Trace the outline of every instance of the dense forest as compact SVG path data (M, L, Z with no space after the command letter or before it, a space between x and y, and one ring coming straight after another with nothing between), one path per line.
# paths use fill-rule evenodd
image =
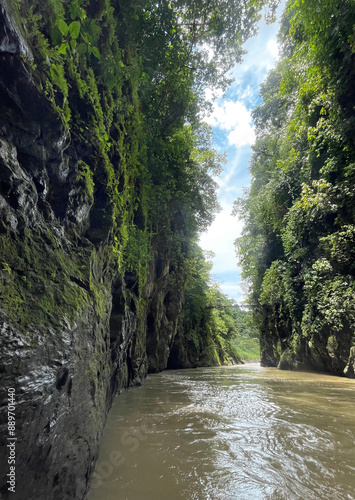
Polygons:
M355 78L355 5L352 0L339 2L334 0L307 2L299 0L288 2L282 18L279 38L281 53L280 60L261 87L262 104L254 110L257 137L250 166L252 185L246 196L235 203L235 211L243 215L245 222L244 234L236 243L244 274L250 285L249 300L254 309L254 316L261 334L262 364L284 368L309 367L341 374L354 375L352 368L346 365L351 348L355 343L354 331L355 323L355 224L355 134L354 94Z

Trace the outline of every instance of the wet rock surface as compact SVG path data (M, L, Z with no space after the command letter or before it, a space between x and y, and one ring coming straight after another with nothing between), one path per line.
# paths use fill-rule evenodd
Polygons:
M333 331L326 329L310 334L308 338L300 332L294 333L295 337L291 342L287 334L289 326L288 322L282 329L282 323L277 329L271 320L266 324L266 333L261 336L261 365L265 367L276 367L282 370L306 370L331 373L336 375L352 377L352 346L354 341L353 332L344 319L343 328L341 331Z
M108 269L108 259L105 245L110 228L108 222L102 223L102 214L110 211L104 199L92 200L74 177L79 145L70 144L70 137L48 102L30 65L31 53L8 3L0 0L0 229L2 265L0 271L1 294L4 301L0 306L1 451L0 462L0 498L48 500L84 499L89 487L107 414L114 397L127 387L140 384L148 372L160 371L167 367L178 328L183 298L168 258L156 248L154 260L150 263L148 280L143 290L146 306L138 312L136 276L131 272L120 278L113 269ZM9 468L6 449L8 433L7 423L8 389L14 389L16 422L16 493L9 492L6 477Z
M349 356L347 364L345 368L344 369L344 374L350 378L355 378L355 346L351 347Z

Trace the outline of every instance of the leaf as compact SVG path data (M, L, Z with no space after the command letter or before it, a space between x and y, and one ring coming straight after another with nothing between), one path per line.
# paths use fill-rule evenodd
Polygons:
M91 45L88 38L84 32L82 32L81 36L83 40L86 44L87 46Z
M92 47L92 52L95 57L99 60L101 60L101 55L99 49L96 47Z
M79 21L74 21L70 24L69 29L69 31L73 40L76 40L78 37L80 33L80 31L81 25Z
M78 17L78 10L77 6L72 4L72 5L69 6L70 16L71 19L74 20Z
M89 45L94 45L94 40L92 36L93 35L91 35L87 32L85 36L85 39L83 34L82 36L83 38Z
M69 28L69 27L63 19L60 19L58 22L58 27L61 33L65 36L68 34Z
M125 67L125 63L124 65L123 61L119 61L119 63L118 63L121 68L124 68Z
M80 54L78 55L82 55L86 54L87 50L87 45L84 43L80 43L82 44L79 44L77 48L77 52Z
M62 35L57 26L53 25L50 31L51 39L54 45L56 46L60 44L62 40Z
M61 54L65 55L67 51L68 45L65 41L59 48L58 50L59 54Z
M86 11L74 2L69 5L70 16L72 20L79 18L83 21L86 17Z
M92 42L95 43L95 40L97 40L101 31L100 27L97 25L95 20L93 19L92 19L89 25L89 34L90 34L92 38Z
M57 78L59 75L58 66L54 64L53 63L50 69L50 73L53 79Z
M64 96L67 95L68 89L67 87L67 83L64 74L64 70L62 66L57 66L59 65L52 64L51 68L50 69L50 74L53 81L55 85L60 88L64 95Z

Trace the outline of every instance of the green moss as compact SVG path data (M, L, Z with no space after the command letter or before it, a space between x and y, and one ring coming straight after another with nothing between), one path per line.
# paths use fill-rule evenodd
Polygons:
M143 28L145 12L140 3L124 2L118 6L114 1L90 2L86 0L34 0L28 13L27 2L19 3L24 26L35 55L36 76L54 110L60 116L72 145L67 151L70 168L69 182L80 202L92 206L98 218L101 214L105 231L101 243L90 233L100 221L92 221L88 234L97 248L80 249L81 242L72 225L69 229L73 246L49 231L45 234L27 234L25 241L7 242L12 248L4 253L2 288L5 309L10 317L24 329L34 321L42 325L60 325L67 318L71 323L87 308L91 308L101 318L108 318L112 279L130 270L137 275L138 287L134 294L124 289L126 304L135 303L137 323L137 351L145 353L145 327L147 304L144 290L147 280L149 264L156 252L166 256L176 269L171 275L170 287L182 293L187 276L181 272L184 260L188 258L199 228L211 217L213 193L212 184L204 164L213 161L209 152L199 156L199 144L192 126L186 124L197 120L197 111L191 103L193 78L183 77L176 89L186 87L181 96L175 94L175 77L170 81L171 70L154 53L152 74L144 73L141 67L146 63L137 53L137 42L132 35L132 26ZM209 364L219 364L228 358L232 349L222 336L215 336L212 331L215 325L219 333L228 336L226 322L212 319L206 344L210 350L206 355ZM142 95L161 70L163 77L154 92L152 103ZM87 144L87 155L79 155L77 144ZM174 124L167 130L164 124L173 118ZM203 340L193 337L193 342L201 347ZM153 108L161 101L156 117ZM94 380L96 366L90 368ZM164 70L168 78L165 89ZM184 59L178 51L178 60ZM200 324L200 333L206 325Z
M109 0L105 0L104 7L89 15L88 2L78 0L64 1L45 0L43 4L35 0L28 11L19 3L27 38L35 54L36 72L42 82L42 86L53 108L60 116L65 126L70 132L73 143L85 141L89 146L90 154L84 158L78 158L75 183L82 189L88 203L95 204L97 192L104 192L107 197L107 217L111 219L105 264L115 273L124 274L127 269L137 272L139 288L138 310L143 299L142 292L147 278L148 264L152 257L151 232L146 223L149 203L148 185L150 181L145 164L145 151L142 112L138 94L138 87L141 76L141 63L132 45L122 49L119 45L119 21ZM47 235L50 241L46 250L41 252L38 245L24 245L20 253L26 255L24 269L37 269L39 282L32 276L27 277L27 284L16 285L18 290L17 299L8 292L7 307L15 311L21 306L24 295L27 299L29 287L38 295L36 302L41 321L52 313L56 315L67 304L67 314L72 317L72 310L82 308L86 302L92 300L100 318L107 314L108 294L105 284L94 279L90 266L84 273L79 262L81 257L61 249L51 235ZM70 279L70 275L77 276L87 285L83 288ZM28 324L30 316L36 317L33 310L25 314L24 324ZM139 209L141 222L139 228L133 220ZM96 261L97 257L93 252L90 258ZM47 260L46 266L38 261Z
M95 186L93 178L93 174L91 170L89 165L84 162L85 161L81 160L78 162L77 169L77 176L76 180L83 183L88 194L91 202L93 201L94 197L94 186Z
M84 286L86 278L81 265L79 264L81 256L69 254L60 247L58 242L53 234L47 231L45 235L27 233L22 241L16 241L7 236L1 236L0 241L1 264L0 291L2 302L2 306L9 318L25 331L32 324L39 326L60 326L66 319L72 323L80 313L92 300Z
M204 352L204 363L205 365L214 366L220 366L222 363L217 349L215 345L213 344L208 344Z

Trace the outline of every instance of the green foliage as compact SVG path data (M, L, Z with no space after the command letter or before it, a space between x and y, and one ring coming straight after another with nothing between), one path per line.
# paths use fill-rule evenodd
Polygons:
M253 178L249 194L236 204L236 210L241 211L246 223L244 234L237 244L245 276L251 285L250 301L253 305L262 335L262 347L266 352L271 343L274 349L273 362L277 362L283 352L292 352L301 360L307 357L307 349L314 349L314 339L324 338L322 351L318 348L323 364L327 366L327 338L335 335L345 353L351 340L347 332L355 326L353 310L355 273L354 268L354 233L353 228L355 213L354 195L349 183L350 178L354 181L354 142L353 88L355 80L354 57L352 41L355 12L354 3L329 0L321 2L308 2L289 0L281 23L280 40L283 57L261 88L263 103L254 112L257 129L257 139L250 167Z
M237 333L235 310L217 287L208 285L209 277L208 267L195 243L199 232L206 230L219 208L213 176L219 173L224 159L213 147L210 128L202 122L203 113L211 107L205 100L205 88L226 88L228 71L243 55L242 43L255 32L260 9L268 4L273 11L278 2L274 0L253 0L212 2L208 0L189 1L113 0L34 0L28 11L26 2L19 2L19 12L35 58L32 69L66 130L70 144L66 152L72 192L92 212L86 236L92 243L81 242L86 249L84 270L80 264L83 255L56 246L55 237L47 235L51 243L43 247L46 235L38 234L34 245L25 242L14 252L4 250L1 275L6 308L13 317L22 311L21 320L24 327L34 318L44 325L55 315L60 323L67 316L71 322L88 304L95 305L99 315L107 313L109 291L95 277L94 267L105 261L107 276L124 276L127 270L137 277L138 288L135 302L139 315L144 309L146 298L144 290L150 264L157 250L168 259L175 271L172 275L182 293L186 293L185 331L192 344L213 363L240 359L231 343ZM22 274L26 268L37 270L41 286L37 286L35 274ZM70 221L70 229L77 239L75 222ZM86 154L79 153L84 143Z
M217 364L224 364L234 362L241 362L241 354L238 348L241 336L249 338L250 329L245 320L244 315L237 305L223 294L216 283L211 282L210 273L212 266L199 247L195 244L191 258L185 261L185 302L183 326L190 348L195 354L196 358L202 360L202 364L212 365ZM250 342L257 345L257 339ZM243 352L247 356L248 347Z
M136 29L133 33L144 62L144 73L157 90L163 89L162 99L169 96L172 106L180 105L177 98L189 91L185 82L193 77L196 96L203 100L203 89L209 85L214 91L218 88L226 89L229 83L228 72L235 63L240 60L244 52L242 45L246 39L254 34L260 9L267 4L273 13L279 1L267 1L261 0L249 1L225 0L216 2L208 0L174 0L170 2L155 2L150 0L145 2L144 9L136 12L138 19ZM176 99L171 100L172 91L176 91ZM159 109L152 103L156 111ZM160 99L157 104L162 104Z
M250 362L255 362L260 360L260 344L259 339L251 338L248 336L243 335L239 335L236 340L232 344L232 348L234 348L237 354L243 361Z
M93 178L93 174L89 166L82 160L81 159L78 163L77 168L77 181L82 182L83 182L84 185L89 197L90 201L93 201L94 197L94 190L95 184Z

